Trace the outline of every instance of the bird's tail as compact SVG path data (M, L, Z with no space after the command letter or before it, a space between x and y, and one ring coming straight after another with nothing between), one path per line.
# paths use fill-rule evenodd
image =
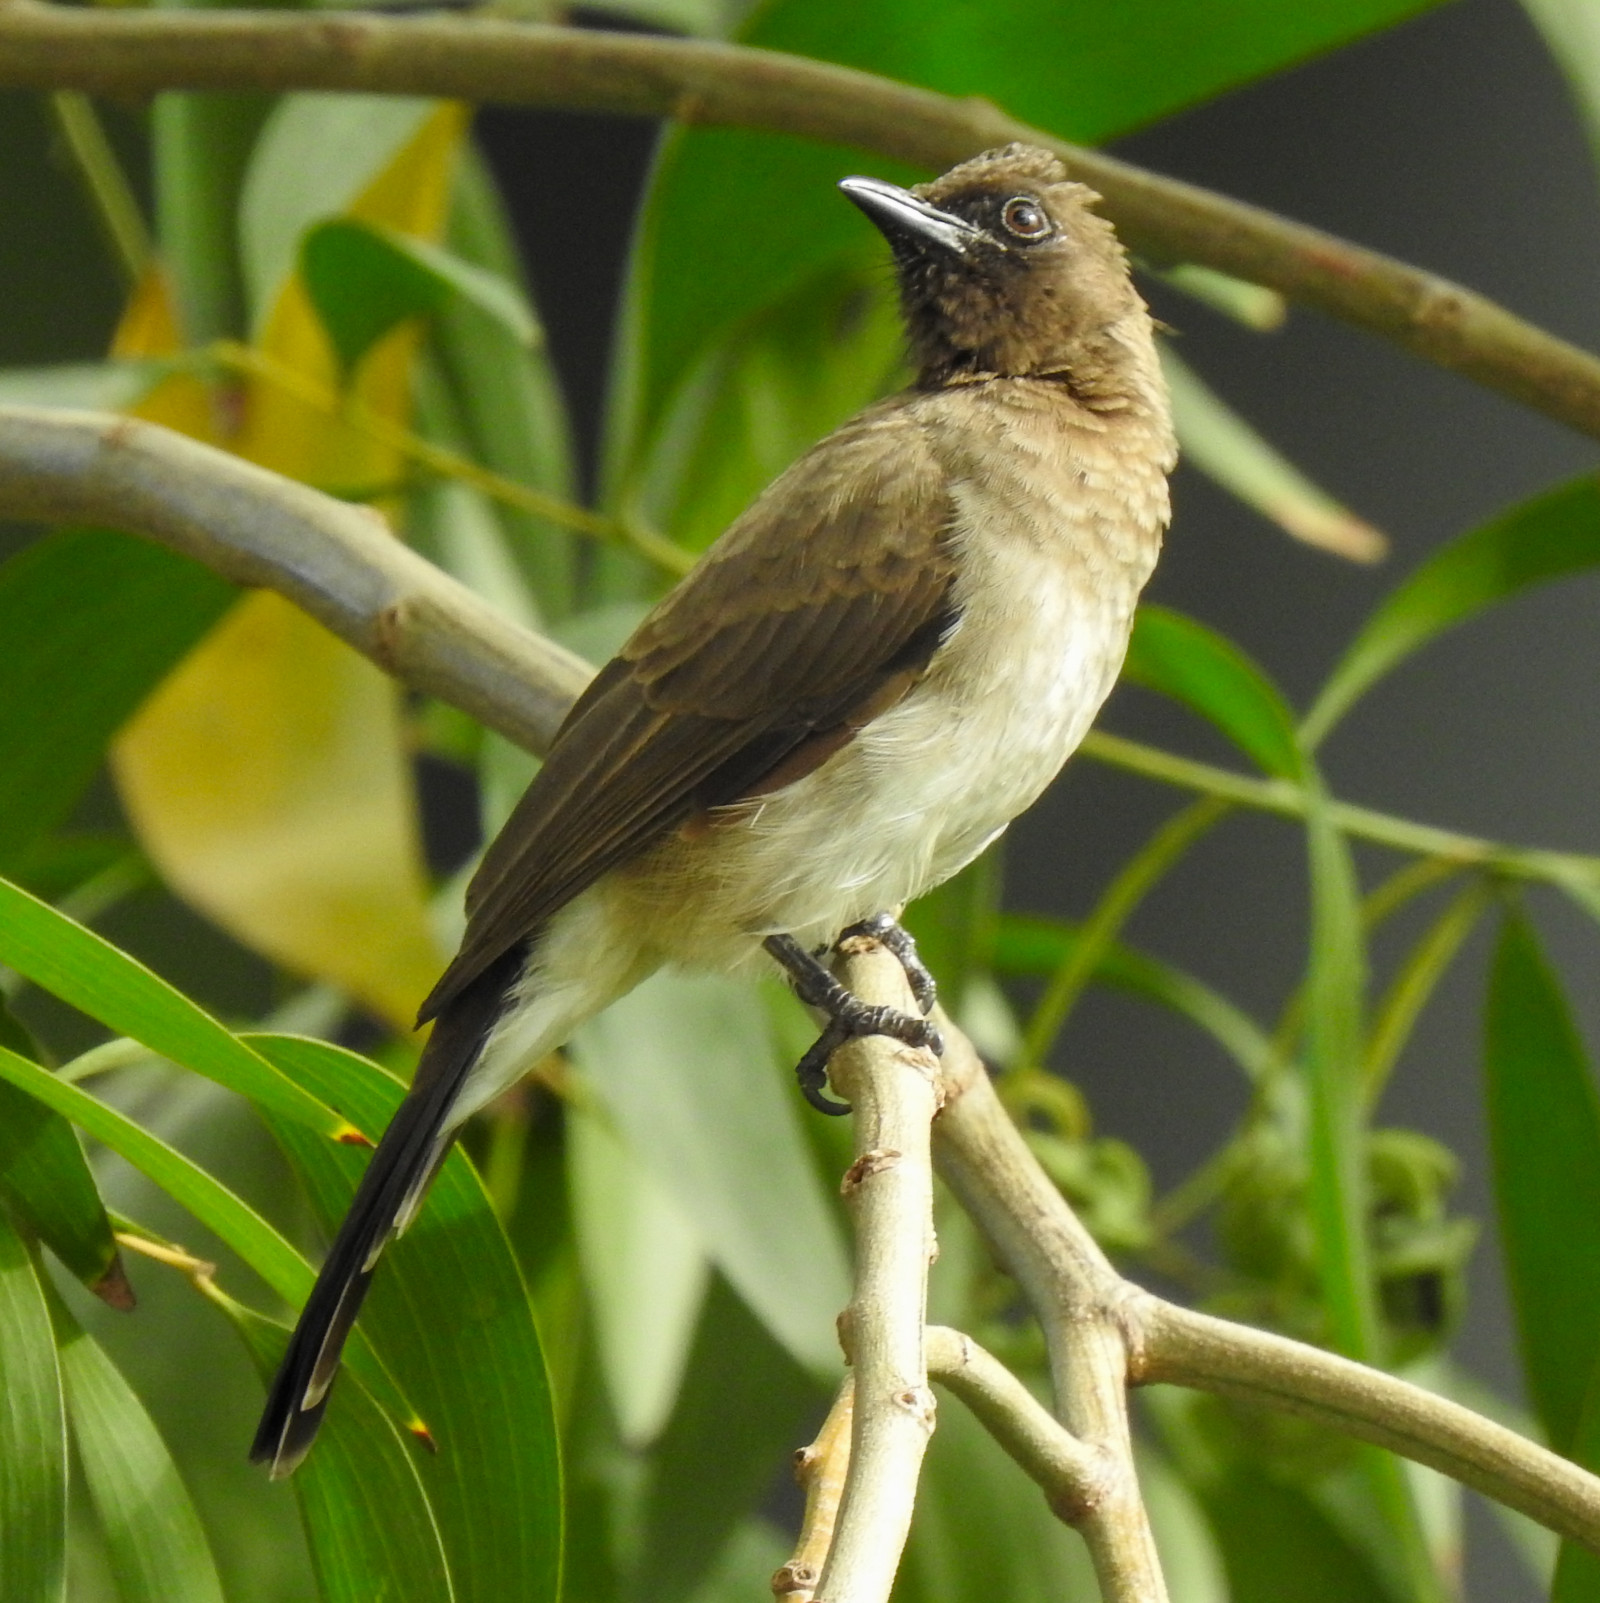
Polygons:
M268 1466L274 1479L289 1475L306 1456L317 1432L343 1347L359 1311L376 1263L388 1241L409 1223L452 1141L460 1120L451 1118L461 1091L502 1011L527 954L520 947L496 962L447 1006L438 1018L409 1091L378 1144L298 1322L268 1397L249 1457Z

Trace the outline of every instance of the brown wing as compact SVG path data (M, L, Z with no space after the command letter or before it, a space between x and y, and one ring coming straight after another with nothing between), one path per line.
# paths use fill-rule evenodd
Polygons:
M424 1005L421 1017L430 1018L493 961L611 868L630 860L694 813L800 777L909 686L955 622L950 600L952 507L944 477L915 423L891 404L866 413L827 438L772 484L598 675L569 713L543 766L486 856L468 891L468 926L461 950Z

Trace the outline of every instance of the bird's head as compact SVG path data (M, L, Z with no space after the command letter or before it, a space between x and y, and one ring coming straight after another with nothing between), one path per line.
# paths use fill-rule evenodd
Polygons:
M840 187L883 233L893 252L914 362L924 386L995 376L1061 378L1087 399L1125 400L1145 388L1153 361L1149 316L1129 277L1125 254L1110 225L1093 210L1099 196L1069 178L1057 157L1036 147L1014 143L961 163L932 182L907 190L873 178L847 178Z

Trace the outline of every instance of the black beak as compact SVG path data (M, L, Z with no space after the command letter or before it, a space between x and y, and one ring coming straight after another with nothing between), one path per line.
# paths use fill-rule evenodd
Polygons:
M871 177L850 177L840 181L839 188L864 212L896 250L908 245L921 249L932 243L965 257L975 244L988 238L984 231L965 220L937 208L900 187Z

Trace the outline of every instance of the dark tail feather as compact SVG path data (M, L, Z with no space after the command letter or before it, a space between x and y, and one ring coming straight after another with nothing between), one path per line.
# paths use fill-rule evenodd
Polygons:
M521 970L524 954L520 947L499 959L450 1003L437 1020L411 1088L377 1146L300 1317L271 1388L250 1453L251 1461L268 1464L274 1479L291 1474L309 1451L318 1429L341 1353L361 1306L378 1257L393 1234L406 1223L448 1149L450 1111Z

